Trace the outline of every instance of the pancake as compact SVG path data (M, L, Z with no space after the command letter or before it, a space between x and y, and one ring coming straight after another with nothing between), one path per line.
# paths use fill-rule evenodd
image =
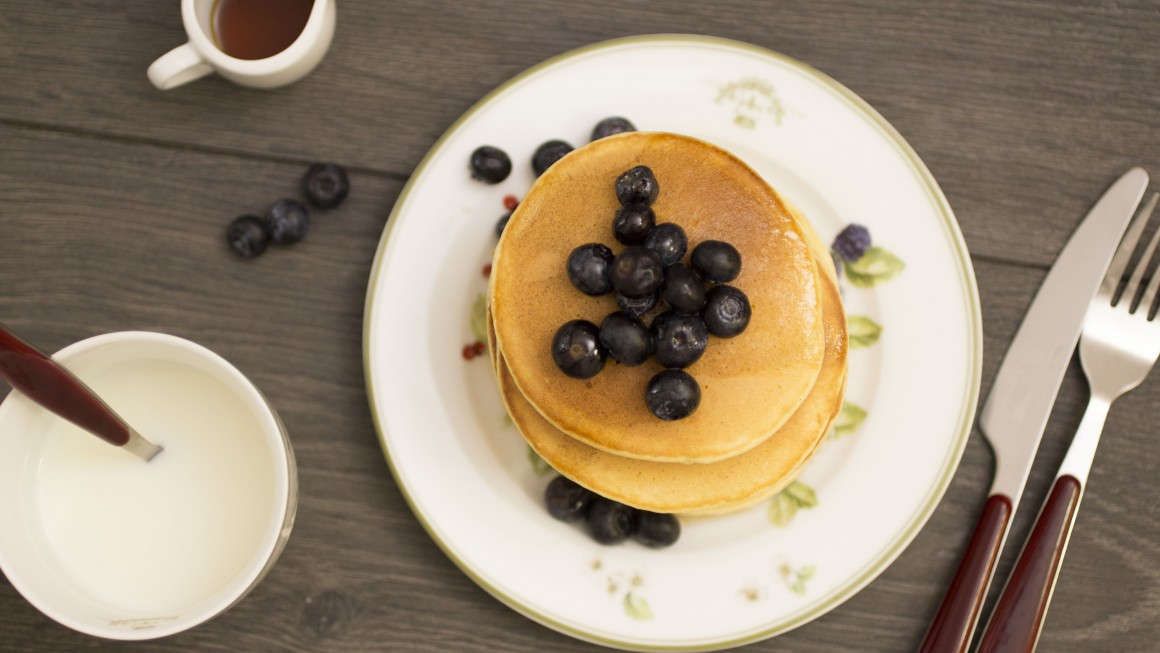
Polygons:
M674 134L632 133L602 139L570 153L542 175L513 214L496 249L490 287L490 306L496 340L514 387L555 428L593 447L632 459L705 464L740 454L767 439L792 416L816 382L825 351L818 271L803 234L783 200L755 173L731 155L707 143ZM688 370L702 386L702 400L695 414L672 422L657 419L643 402L647 381L662 368L653 360L633 368L610 362L599 375L587 380L570 379L554 366L549 344L559 325L578 317L598 323L617 308L611 296L588 297L571 286L564 265L570 250L587 242L604 242L619 250L610 229L617 207L613 183L622 172L640 163L653 169L661 189L654 206L659 222L675 222L687 232L691 247L707 239L730 241L742 254L742 273L732 284L748 294L754 313L746 332L732 339L711 338L704 356Z
M823 271L823 307L826 343L823 365L814 387L792 417L774 434L756 447L740 455L709 464L690 464L644 461L611 454L584 444L555 428L520 394L504 364L502 350L498 359L501 394L514 423L534 450L556 470L598 494L635 507L656 512L693 513L720 513L739 509L771 496L791 481L825 436L843 401L846 373L847 339L845 317L836 285L831 277Z

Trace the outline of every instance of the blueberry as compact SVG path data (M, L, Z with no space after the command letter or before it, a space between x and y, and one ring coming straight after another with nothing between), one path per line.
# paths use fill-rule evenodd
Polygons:
M854 262L861 258L871 246L871 238L869 230L862 225L851 223L844 228L835 238L831 246L832 250L848 262Z
M495 232L496 238L501 237L503 232L507 225L511 217L511 213L510 212L503 215L497 222L495 226Z
M663 548L671 545L679 539L681 532L680 524L675 515L655 513L641 510L638 514L637 529L633 539L645 546L652 548Z
M700 358L707 347L709 334L707 327L701 316L679 314L673 311L669 311L654 318L652 327L655 343L655 357L662 366L669 368L684 368L690 366Z
M707 295L707 300L703 313L705 323L710 333L718 337L729 338L737 335L744 331L750 321L751 309L747 296L740 290L730 285L720 285L711 289Z
M333 163L315 163L308 168L302 179L302 192L310 203L317 208L324 209L334 208L344 201L350 191L350 183L345 169Z
M736 278L741 270L741 256L737 249L730 244L722 241L708 240L697 245L693 250L691 257L692 266L708 281L717 282L727 282Z
M626 505L601 497L597 497L590 507L587 518L588 529L592 538L600 544L613 544L621 542L627 539L636 531L637 510Z
M304 238L309 228L310 223L308 210L304 205L293 199L281 199L271 205L265 217L266 227L273 243L282 245L295 243Z
M561 140L550 140L540 145L533 154L532 163L533 170L537 176L541 175L552 165L574 149L571 145Z
M662 223L657 225L649 232L644 241L644 246L658 254L664 267L670 266L682 260L687 250L687 236L681 227L673 223Z
M682 370L670 370L660 371L649 381L646 392L646 403L653 414L660 419L668 421L681 419L692 414L699 405L701 392L698 384L692 376Z
M559 328L553 338L552 345L553 362L567 375L574 378L590 378L600 372L604 365L607 354L599 340L599 330L594 323L584 320L572 320Z
M263 253L269 244L270 236L261 218L254 215L243 215L234 219L229 225L226 232L226 240L232 250L239 256L243 258L253 258Z
M627 245L634 245L643 243L646 237L655 225L655 215L652 209L642 203L633 205L623 206L618 209L613 222L613 234L618 241Z
M657 305L659 293L655 292L639 298L631 298L618 293L616 295L617 304L620 309L638 317L642 316L652 310Z
M620 293L628 297L640 298L659 290L663 280L663 269L658 256L653 252L642 247L629 247L614 258L610 275L613 287Z
M509 175L512 169L512 164L508 155L502 150L493 146L484 145L477 148L470 154L470 162L471 176L475 179L491 184L496 184L505 180Z
M574 286L586 294L596 296L606 294L612 290L612 283L610 279L610 272L613 265L614 257L612 252L607 246L597 243L589 243L575 248L568 257L566 267L569 278Z
M617 116L606 118L597 123L592 132L590 140L595 141L608 136L626 132L632 132L637 131L635 127L630 121L622 117Z
M622 205L640 204L651 205L656 199L659 192L659 185L651 169L645 166L637 166L620 175L615 183L616 195Z
M585 517L596 496L595 494L563 476L558 476L548 484L545 493L545 504L550 515L556 519L566 522L575 522Z
M653 348L652 334L639 318L625 311L619 311L606 316L600 327L600 342L610 357L624 365L633 366L642 364L652 352Z
M682 263L677 263L667 268L665 272L665 279L661 295L664 300L675 310L682 313L698 313L706 304L706 292L704 283L697 273Z

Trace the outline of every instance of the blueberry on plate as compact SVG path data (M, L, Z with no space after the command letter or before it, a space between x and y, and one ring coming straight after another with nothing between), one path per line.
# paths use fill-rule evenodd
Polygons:
M585 379L596 375L603 368L607 354L599 340L599 330L594 323L584 320L572 320L560 327L554 335L551 347L553 359L558 368L570 377Z
M595 141L605 137L621 133L637 131L635 127L630 121L623 117L617 116L602 119L594 128L591 135L591 141Z
M645 546L652 548L662 548L670 546L679 539L681 531L680 523L675 515L656 513L640 510L638 514L637 530L634 535L635 540Z
M640 204L634 204L620 207L617 211L613 223L613 234L618 241L627 245L634 245L643 243L655 224L655 215L652 209L646 205Z
M639 318L625 311L618 311L607 316L600 325L600 342L611 358L624 365L633 366L639 365L646 361L653 349L652 334Z
M620 175L616 180L615 187L617 197L622 205L642 204L651 205L656 199L659 193L659 185L651 169L642 165L633 168Z
M542 175L548 168L561 158L573 150L572 146L566 142L561 140L550 140L540 145L533 154L532 161L532 166L535 173L538 176Z
M658 302L658 297L659 293L655 292L638 298L631 298L616 292L616 298L617 304L620 309L638 317L642 316L652 310Z
M304 238L308 231L310 222L308 209L297 200L285 198L277 201L269 208L265 217L266 228L273 243L283 245L295 243Z
M505 151L493 146L485 145L477 148L470 154L470 162L471 176L475 179L491 184L496 184L505 180L509 175L512 169L512 163Z
M652 324L656 360L663 366L669 368L684 368L690 366L702 356L708 344L709 332L705 323L700 315L686 315L668 311L656 317Z
M846 226L835 238L831 246L832 251L847 262L854 262L861 258L870 248L872 243L869 230L864 226L852 223Z
M610 275L613 287L620 293L628 297L639 298L656 292L663 283L664 273L659 257L653 252L642 247L630 246L614 258Z
M627 539L636 531L637 510L626 505L601 497L597 497L592 504L588 512L587 521L589 533L594 540L602 544L613 544L621 542Z
M708 240L700 243L693 250L691 257L692 266L700 273L705 280L713 282L726 282L731 281L737 277L741 270L741 256L737 249L730 244L722 241Z
M661 294L662 298L675 310L682 313L696 313L706 306L706 295L705 284L696 272L682 263L677 263L667 268Z
M510 212L503 215L496 223L495 228L495 232L496 238L501 237L503 232L507 225L510 219L512 214Z
M550 482L545 491L545 504L550 515L556 519L566 522L575 522L585 517L596 495L564 476L558 476Z
M735 287L727 285L720 285L713 288L708 292L706 304L703 313L705 323L710 333L718 337L729 338L737 335L744 331L751 319L751 307L745 293Z
M646 392L646 403L652 413L660 419L668 421L685 418L693 413L699 405L701 392L698 384L692 376L682 370L670 370L660 371L649 381Z
M333 163L315 163L308 168L302 179L302 192L309 202L314 206L321 209L327 209L336 207L344 201L350 191L350 183L345 169Z
M226 240L232 251L242 258L253 258L263 253L269 244L270 238L262 219L254 215L243 215L234 219L229 225L226 232Z
M664 267L668 267L681 261L684 257L687 250L687 236L681 227L673 223L662 223L656 225L646 236L643 245L658 254Z
M569 279L576 288L588 295L597 296L605 294L613 290L610 275L614 260L613 252L606 246L598 243L589 243L575 248L570 254L567 260L566 267Z

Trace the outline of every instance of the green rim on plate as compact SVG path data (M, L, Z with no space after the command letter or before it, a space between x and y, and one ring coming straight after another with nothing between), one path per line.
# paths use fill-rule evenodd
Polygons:
M805 624L839 606L879 575L912 541L944 495L961 458L972 427L981 378L982 358L982 327L980 301L968 251L949 204L927 167L900 134L868 103L825 73L790 57L759 46L723 38L682 34L656 34L609 40L578 48L548 59L511 78L479 100L444 132L416 167L398 196L376 250L364 308L363 361L370 408L378 436L392 475L413 513L444 554L467 576L501 602L521 614L565 634L598 644L630 650L651 651L705 651L737 646L762 640ZM793 615L757 629L723 639L689 644L646 644L595 635L556 620L504 593L463 562L419 511L392 460L374 399L375 391L367 354L369 347L371 303L376 291L386 247L397 218L407 201L410 190L447 139L495 97L538 72L572 58L597 51L630 45L660 43L706 45L745 52L760 57L776 60L817 81L893 142L938 208L948 240L957 255L961 287L969 301L971 359L968 368L967 388L957 421L957 438L942 464L938 478L922 504L908 520L908 525L861 570L827 595Z

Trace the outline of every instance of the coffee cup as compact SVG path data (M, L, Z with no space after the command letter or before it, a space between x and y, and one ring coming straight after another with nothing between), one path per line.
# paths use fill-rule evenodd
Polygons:
M160 90L168 90L195 80L214 72L240 85L256 88L275 88L295 82L311 72L323 58L333 38L336 18L335 0L314 0L307 17L296 38L282 50L265 58L247 59L232 56L223 49L215 35L214 22L220 0L181 0L182 21L189 41L158 58L148 68L147 75L152 84Z

